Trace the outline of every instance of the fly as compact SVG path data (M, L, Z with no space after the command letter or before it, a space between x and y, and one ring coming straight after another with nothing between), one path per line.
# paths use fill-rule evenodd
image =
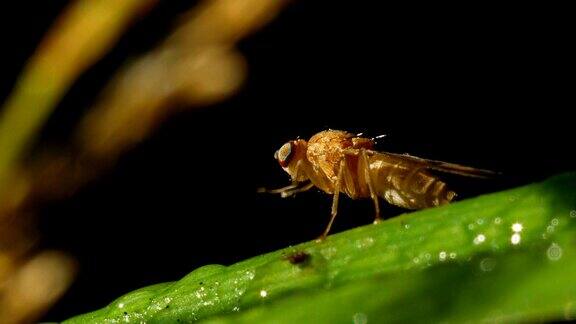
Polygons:
M484 178L495 174L494 172L445 162L425 159L409 155L374 151L374 140L338 130L326 130L316 134L307 141L298 139L287 142L273 155L281 166L292 178L292 184L279 189L261 191L280 194L284 198L316 187L333 196L331 217L320 239L324 239L328 234L337 214L339 194L343 193L353 199L369 198L373 201L375 212L375 223L380 221L379 197L396 206L414 210L447 204L455 198L456 193L448 189L445 183L430 172L430 170L472 177Z

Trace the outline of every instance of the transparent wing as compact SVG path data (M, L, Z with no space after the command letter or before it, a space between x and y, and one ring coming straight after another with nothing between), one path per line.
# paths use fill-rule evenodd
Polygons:
M373 155L382 155L382 156L392 160L407 161L418 164L422 167L429 169L447 173L455 174L464 176L480 178L488 178L499 174L498 172L470 167L436 160L431 160L413 156L406 154L401 154L386 152L368 151Z

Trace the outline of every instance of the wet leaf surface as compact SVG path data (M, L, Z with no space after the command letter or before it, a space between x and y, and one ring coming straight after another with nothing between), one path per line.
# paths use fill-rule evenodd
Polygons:
M401 215L378 224L361 227L328 237L326 241L318 243L313 241L260 256L229 266L210 265L197 269L179 281L151 286L126 294L102 309L70 319L66 323L103 322L187 322L195 320L206 320L213 323L295 322L326 323L409 322L421 321L474 322L487 321L516 322L572 319L576 317L576 223L576 174L564 174L543 182L497 193L490 194L440 207Z

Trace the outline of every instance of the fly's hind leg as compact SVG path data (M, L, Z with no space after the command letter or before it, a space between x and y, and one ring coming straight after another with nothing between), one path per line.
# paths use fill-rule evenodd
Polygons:
M369 190L370 196L374 204L375 212L375 216L374 223L379 223L381 220L379 202L378 197L375 191L373 182L371 177L370 166L368 159L367 154L365 149L360 149L359 168L363 170L367 185Z
M344 168L346 163L344 158L339 163L338 173L336 183L334 190L332 206L331 211L331 217L327 226L322 234L318 239L319 242L325 239L330 231L335 218L337 214L338 207L339 195L342 183L343 173Z

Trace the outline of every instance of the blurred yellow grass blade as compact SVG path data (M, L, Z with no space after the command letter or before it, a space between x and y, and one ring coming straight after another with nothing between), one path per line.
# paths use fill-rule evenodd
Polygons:
M232 95L240 88L246 75L246 66L243 56L235 47L236 42L262 27L276 16L289 1L283 0L270 1L266 0L206 0L199 3L185 14L172 34L159 47L123 68L111 82L107 90L82 120L76 134L75 143L83 157L99 163L111 164L124 151L144 139L168 116L182 108L198 107L219 102Z
M201 106L220 101L236 92L244 80L246 69L244 58L234 46L236 42L272 19L288 1L250 0L205 0L189 11L174 32L163 44L134 63L124 66L107 88L100 99L80 123L70 146L58 151L35 155L32 160L22 161L46 119L78 76L106 53L127 26L129 22L154 4L156 0L79 0L72 3L50 31L26 66L11 96L0 113L0 244L5 250L0 249L0 323L30 322L39 317L67 288L73 280L76 266L70 257L58 252L41 252L32 256L31 252L36 243L37 234L30 225L35 202L65 197L111 164L121 153L147 136L166 116L183 108Z
M33 256L27 261L19 266L16 272L4 286L4 291L2 297L0 297L0 323L32 323L63 294L71 283L75 275L76 269L76 263L69 256L57 251L44 251Z
M5 184L9 173L41 127L49 114L78 75L100 58L115 42L135 16L141 14L152 6L157 0L80 0L73 3L57 21L28 63L16 85L12 94L8 99L0 114L0 189Z

